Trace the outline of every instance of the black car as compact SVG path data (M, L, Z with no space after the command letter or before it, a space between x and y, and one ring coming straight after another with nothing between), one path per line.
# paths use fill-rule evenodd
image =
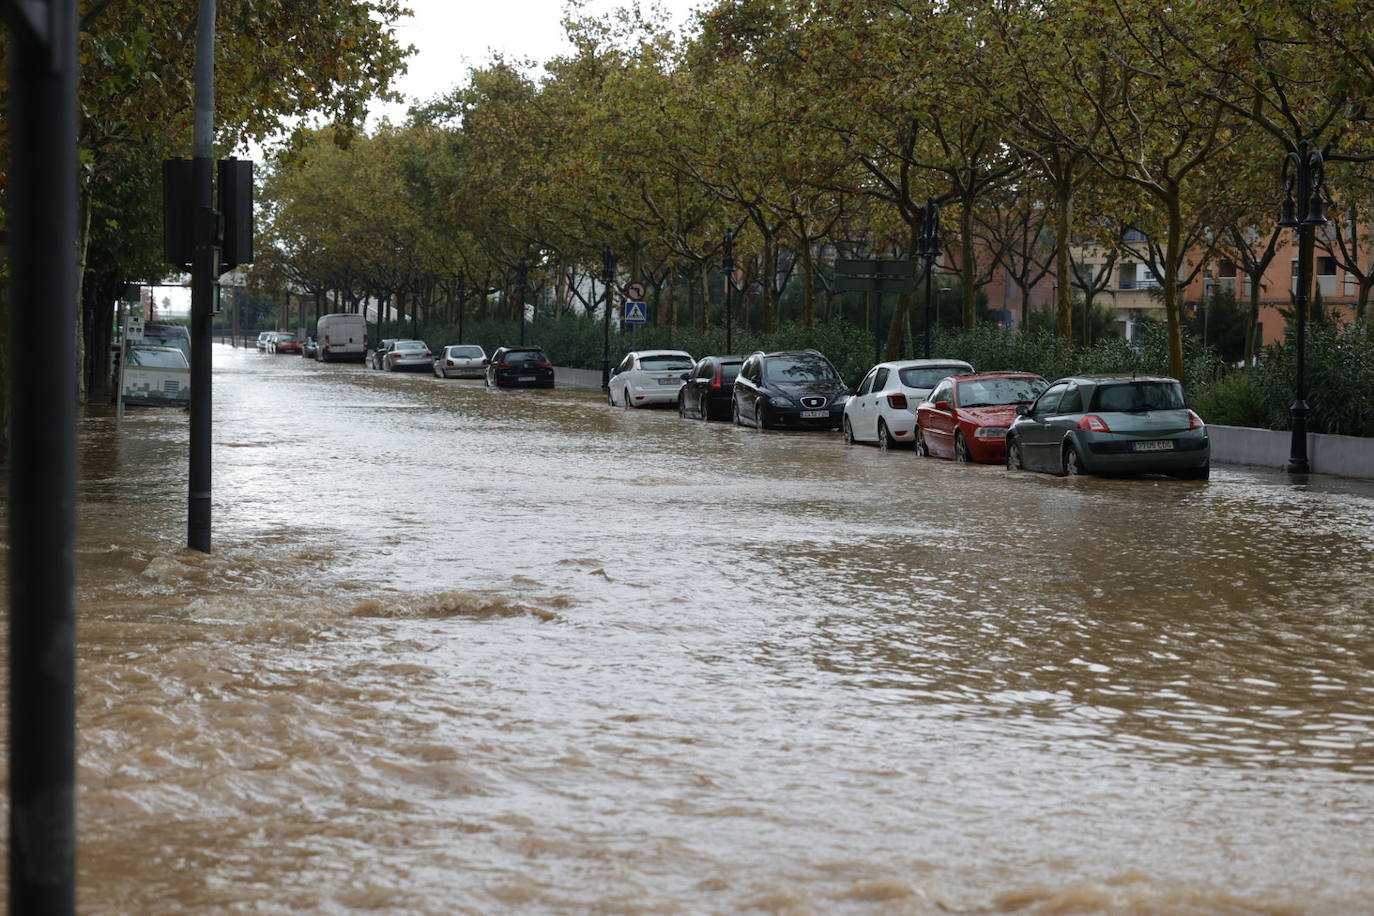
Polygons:
M732 396L732 415L735 423L763 429L771 427L838 429L842 425L844 405L852 392L831 362L815 349L769 353L756 352L745 360L735 381Z
M486 385L493 387L531 387L554 388L554 368L542 349L535 347L503 347L495 351L486 368Z
M724 419L732 416L731 405L735 379L744 360L744 356L708 356L698 361L691 371L684 376L685 382L679 392L678 410L681 417L706 420L717 418Z

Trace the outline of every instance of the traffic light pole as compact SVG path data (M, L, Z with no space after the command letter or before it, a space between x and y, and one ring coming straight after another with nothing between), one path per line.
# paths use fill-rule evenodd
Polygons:
M189 437L188 547L208 554L211 550L211 404L212 363L211 329L214 307L214 287L218 279L219 215L213 208L212 163L216 0L201 0L197 28L195 71L195 112L192 169L193 228L191 328L191 384Z

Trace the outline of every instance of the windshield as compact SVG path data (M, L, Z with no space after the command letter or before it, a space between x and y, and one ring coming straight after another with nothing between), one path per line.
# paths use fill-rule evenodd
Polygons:
M128 365L154 368L162 368L183 369L188 368L188 364L180 349L172 349L132 347L128 349Z
M965 408L1030 403L1049 385L1045 380L1037 378L1001 378L959 382L958 387L958 405Z
M776 357L765 360L764 380L775 383L790 383L824 381L839 382L839 377L828 361L820 356L800 356Z
M1185 408L1181 387L1176 381L1161 382L1151 381L1098 386L1093 397L1092 410L1103 412L1126 412L1156 410L1175 410Z
M943 379L947 377L971 374L971 370L961 366L943 366L941 367L907 367L899 370L899 377L903 385L910 388L923 389L931 389Z
M661 370L688 370L693 368L693 362L689 356L665 355L642 356L639 361L641 369L650 371Z

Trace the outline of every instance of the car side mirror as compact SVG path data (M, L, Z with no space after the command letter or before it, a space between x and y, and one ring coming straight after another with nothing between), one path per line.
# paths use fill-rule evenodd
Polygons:
M1030 407L1026 405L1018 405L1015 409L1016 416L1028 416L1030 413Z
M688 380L692 377L690 371L686 372L683 372L680 377L684 381Z
M936 401L933 405L934 409L942 411L949 411L951 407L951 402L944 400Z

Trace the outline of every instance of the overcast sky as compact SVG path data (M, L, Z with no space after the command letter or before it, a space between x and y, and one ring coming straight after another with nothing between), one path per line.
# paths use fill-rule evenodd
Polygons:
M451 0L406 0L414 16L402 20L398 28L399 42L415 46L416 52L409 60L408 71L395 86L411 102L428 100L464 82L468 69L485 64L495 50L509 59L532 59L541 63L572 50L564 40L561 22L564 12L564 0L478 0L474 2L455 2ZM693 9L703 5L707 0L644 0L665 10L676 28L684 27ZM596 16L630 5L629 0L588 0L583 9ZM395 122L403 119L407 105L379 106L373 114L384 114Z

